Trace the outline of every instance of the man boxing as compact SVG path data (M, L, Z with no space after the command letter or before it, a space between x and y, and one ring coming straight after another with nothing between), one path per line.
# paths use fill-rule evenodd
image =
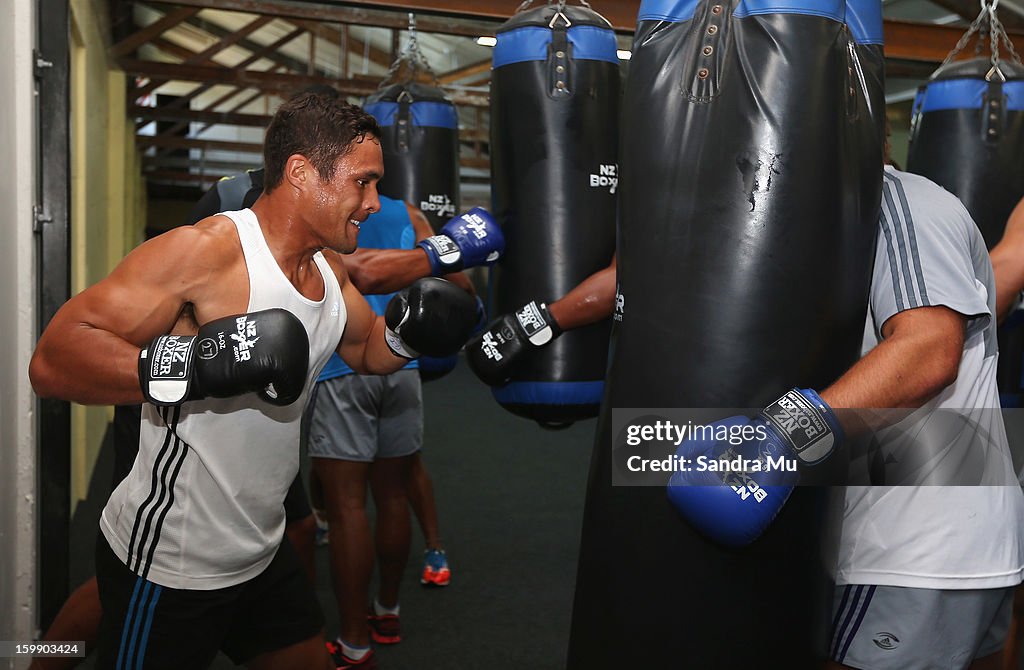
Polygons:
M417 279L433 275L428 250L419 247L397 250L358 248L343 259L350 280L361 293L392 292L404 288ZM89 651L94 647L101 611L94 576L72 592L42 639L47 640L84 640ZM424 579L438 580L447 575L447 565L436 568L437 556L444 560L432 483L422 459L417 452L410 480L410 502L421 524L429 551L424 566ZM258 168L221 180L204 194L192 211L189 223L193 224L221 212L251 207L264 191L264 168ZM286 524L285 533L295 548L310 579L314 583L314 557L316 524L301 477L297 475L285 499ZM140 408L137 404L115 407L113 426L114 458L113 489L130 471L138 452ZM450 241L467 247L461 263L466 267L495 260L504 248L500 229L493 228L488 235ZM67 670L78 665L81 658L34 658L31 668L35 670ZM444 274L445 278L473 294L473 286L465 275L449 266ZM407 204L410 219L419 222L422 233L416 241L430 237L429 224L420 211ZM306 90L337 97L337 90L326 86L314 86ZM368 222L373 225L377 216L376 212ZM382 204L388 199L381 195Z
M862 359L819 395L807 389L788 392L757 418L732 417L719 425L751 425L762 437L737 446L707 440L687 440L680 445L678 456L720 458L730 449L755 461L770 453L813 464L842 446L843 436L878 430L880 459L911 460L925 440L895 441L910 426L918 437L930 433L929 421L947 411L980 410L966 422L974 474L984 486L849 486L839 549L831 667L876 668L947 667L997 668L1008 623L1013 590L1024 575L1024 501L1010 462L995 383L995 344L996 282L981 235L958 199L925 179L886 167L876 255ZM720 543L739 546L756 540L784 503L796 479L789 473L744 472L733 478L712 472L673 473L668 491L671 502L697 528ZM483 380L506 381L524 352L537 345L514 316L500 317L466 346L471 365ZM600 295L555 302L543 311L556 337L564 308L576 324L611 314L610 282L605 277ZM894 427L892 413L844 412L842 408L903 408ZM943 454L951 435L939 429L931 453ZM747 495L754 487L763 489L767 497ZM891 633L891 639L874 640L879 630ZM794 426L814 426L818 434ZM938 483L958 483L954 476Z
M205 668L219 649L252 668L333 668L322 639L322 616L289 543L282 544L284 496L297 471L299 419L311 382L334 349L358 371L386 373L403 366L410 351L455 351L476 320L476 305L463 291L440 279L424 280L396 296L386 318L376 317L348 279L339 255L355 250L360 224L378 207L376 184L383 171L376 122L360 110L336 98L306 92L283 104L272 120L265 143L266 193L252 208L171 231L138 247L105 279L68 301L43 332L29 368L33 385L39 395L95 404L129 404L145 400L138 460L103 509L96 573L104 610L96 667Z

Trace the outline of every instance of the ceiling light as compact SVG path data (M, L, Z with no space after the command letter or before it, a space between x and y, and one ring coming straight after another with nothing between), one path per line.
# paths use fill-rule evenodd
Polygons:
M631 51L627 50L617 50L617 55L620 60L630 60L631 56Z
M496 37L492 36L482 36L477 38L476 39L476 43L482 46L489 47L494 47L496 44Z

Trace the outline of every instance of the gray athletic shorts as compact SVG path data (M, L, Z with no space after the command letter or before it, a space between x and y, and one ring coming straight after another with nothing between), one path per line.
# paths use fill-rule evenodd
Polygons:
M967 668L973 660L998 652L1004 644L1010 622L1015 587L971 590L942 590L866 585L836 586L833 608L833 631L830 651L831 659L849 667L866 670L941 670Z
M422 448L423 409L421 386L418 370L404 369L386 376L349 374L317 383L309 405L308 451L311 457L367 462L380 458L395 458L410 455Z

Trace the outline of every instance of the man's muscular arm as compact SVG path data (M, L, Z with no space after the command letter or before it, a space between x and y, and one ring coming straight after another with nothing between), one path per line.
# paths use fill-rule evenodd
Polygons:
M237 237L224 235L222 226L214 225L178 228L147 242L133 251L104 279L72 298L60 308L42 334L32 358L29 373L34 390L42 397L53 397L85 404L129 404L143 401L138 372L139 350L157 336L169 332L179 322L187 305L213 305L211 294L215 286L232 285L227 282L210 281L226 272L234 259L240 259ZM212 313L202 318L220 317L225 314ZM218 298L222 304L228 296Z
M420 247L412 249L358 249L352 254L345 256L344 261L350 282L363 294L382 294L401 290L418 279L432 275L432 268L426 251ZM418 208L406 203L407 208L418 243L434 234L426 218ZM471 283L462 272L446 273L445 278L471 293L475 293Z
M916 409L956 381L964 345L967 317L942 305L905 310L894 315L885 322L882 329L883 340L819 395L834 410L859 410L848 412L838 411L837 416L847 434L857 434L866 429L880 428L904 416L898 412L872 412L860 410Z
M344 258L344 263L348 272L349 280L362 294L381 294L393 292L401 289L422 277L430 276L431 268L425 252L419 248L414 249L359 249Z
M548 305L548 309L562 330L569 330L591 324L610 317L614 309L616 282L616 260L614 254L611 261L607 267L589 276L560 299Z
M589 276L560 299L548 305L538 300L531 301L516 311L499 316L489 324L487 328L469 341L466 347L467 359L472 369L482 381L493 386L504 384L511 379L527 352L537 347L544 347L558 337L563 331L588 325L609 317L614 310L616 286L616 260L614 254L609 265Z
M1005 319L1024 287L1024 198L1022 198L1011 213L1000 242L991 249L990 256L993 267L996 287L996 316L999 323Z
M347 274L347 256L343 262L341 256L334 252L325 251L324 255L337 273L347 314L345 329L337 350L340 357L358 374L389 374L402 368L409 361L392 353L385 340L386 325L383 317L376 315Z

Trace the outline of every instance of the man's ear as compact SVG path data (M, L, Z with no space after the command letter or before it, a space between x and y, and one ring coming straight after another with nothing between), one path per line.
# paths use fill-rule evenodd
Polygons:
M310 185L314 170L310 162L303 154L292 154L286 161L284 172L284 180L298 190L306 190Z

